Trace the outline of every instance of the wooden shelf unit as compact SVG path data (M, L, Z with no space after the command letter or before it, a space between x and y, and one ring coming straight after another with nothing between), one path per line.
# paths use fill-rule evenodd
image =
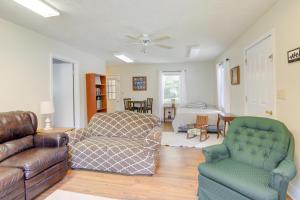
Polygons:
M90 120L95 113L100 112L107 112L107 98L106 93L107 95L106 86L106 77L107 76L99 74L90 73L86 74L86 88L87 108L87 117L89 122ZM97 104L97 100L98 100L102 101L101 102L99 105L99 101ZM98 106L100 105L101 103L101 107ZM100 78L100 82L99 84L99 80ZM97 92L98 89L98 94Z

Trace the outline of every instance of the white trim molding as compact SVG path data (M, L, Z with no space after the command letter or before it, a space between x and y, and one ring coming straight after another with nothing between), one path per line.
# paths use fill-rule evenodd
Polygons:
M80 83L79 64L81 64L77 61L73 59L64 57L56 54L50 54L50 67L49 65L50 73L50 99L53 100L53 59L56 59L70 63L72 63L74 66L74 91L75 107L75 111L74 109L75 115L75 128L79 128L81 127L81 123L80 116L81 118L80 99Z

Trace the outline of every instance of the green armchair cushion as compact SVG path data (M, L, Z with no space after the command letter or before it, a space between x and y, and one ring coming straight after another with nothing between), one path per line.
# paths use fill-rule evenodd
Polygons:
M230 127L226 138L224 142L229 150L231 158L235 160L239 161L261 168L268 170L272 170L276 168L281 161L286 157L288 150L290 141L290 137L289 132L285 126L285 125L280 122L271 119L263 118L249 117L241 117L234 120Z
M213 180L218 183L226 186L242 194L251 199L260 200L278 200L278 192L269 186L270 181L271 183L271 173L267 170L259 168L234 160L230 158L225 159L221 160L214 163L204 163L199 166L199 171L201 175Z

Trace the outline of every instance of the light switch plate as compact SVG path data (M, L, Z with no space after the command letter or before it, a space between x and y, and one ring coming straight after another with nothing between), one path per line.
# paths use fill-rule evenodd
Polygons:
M286 100L286 93L284 89L279 89L277 92L277 99L282 100Z

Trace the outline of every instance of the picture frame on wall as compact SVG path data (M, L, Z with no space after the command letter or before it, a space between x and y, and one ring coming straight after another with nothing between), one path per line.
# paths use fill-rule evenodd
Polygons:
M147 89L147 77L145 76L136 76L138 77L133 77L132 79L132 83L133 91L146 91Z
M237 66L231 69L231 84L234 85L239 85L240 83L240 66Z

